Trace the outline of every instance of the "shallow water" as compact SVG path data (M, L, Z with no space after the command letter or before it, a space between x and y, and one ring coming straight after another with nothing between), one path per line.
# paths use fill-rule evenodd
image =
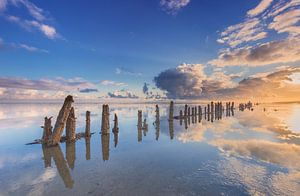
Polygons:
M168 121L168 105L160 105L160 122L159 127L155 126L155 105L140 105L136 104L110 105L110 114L117 113L119 117L119 134L100 135L102 105L98 104L76 104L77 132L83 132L85 125L85 111L90 110L92 114L91 119L91 131L95 133L89 141L84 139L79 140L74 144L63 143L56 147L50 148L44 148L40 145L24 145L42 136L41 126L45 116L51 116L55 118L61 106L60 104L0 104L0 195L200 195L300 195L300 104L272 104L255 106L254 111L234 112L234 116L224 116L219 120L209 121L203 117L199 123L199 118L192 120L186 130L184 121L181 126L179 121ZM148 132L138 131L137 126L137 113L138 109L143 110L143 118L147 119L149 126ZM184 105L175 105L175 115L181 109Z

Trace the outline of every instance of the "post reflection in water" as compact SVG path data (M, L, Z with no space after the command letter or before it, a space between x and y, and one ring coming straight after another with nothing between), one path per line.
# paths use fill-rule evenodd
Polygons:
M170 119L169 122L169 129L170 139L173 140L174 136L174 123L173 119Z
M73 170L75 166L75 161L76 157L75 152L75 142L71 141L73 142L66 142L66 159L68 164L70 168L71 169Z
M91 158L90 144L90 140L91 138L90 137L86 137L85 139L86 151L86 160L90 160Z
M74 183L74 182L71 176L69 169L67 165L67 161L64 158L63 154L61 150L60 145L52 146L54 147L47 147L44 145L42 145L44 156L44 160L47 160L47 162L45 162L45 167L49 167L51 164L51 158L53 158L55 164L58 172L65 185L66 188L72 188ZM73 162L72 160L69 161Z
M110 137L110 133L102 133L101 136L102 151L102 155L103 161L108 161L109 159L109 145Z
M155 122L154 125L155 123L156 136L156 140L160 139L159 138L160 132L160 117L159 108L157 104L156 106L156 111L155 109L156 115L155 116L156 120L155 118Z

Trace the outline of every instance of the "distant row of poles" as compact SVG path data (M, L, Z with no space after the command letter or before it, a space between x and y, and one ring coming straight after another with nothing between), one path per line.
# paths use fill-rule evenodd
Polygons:
M54 146L61 142L65 141L70 142L74 141L83 137L91 137L90 126L90 111L86 111L86 127L84 133L76 133L76 120L74 108L72 105L73 101L73 97L69 95L65 100L63 105L58 115L54 128L52 133L52 128L51 121L52 117L45 117L45 120L43 128L43 136L40 142L49 146ZM171 100L169 110L169 118L168 118L170 126L172 126L173 120L180 120L180 125L184 120L186 129L192 120L192 123L201 122L202 118L208 121L214 122L214 120L218 120L222 119L223 115L228 116L234 116L234 102L226 102L223 106L222 102L212 102L203 107L199 105L200 106L190 106L186 104L184 107L184 110L180 110L178 116L174 116L174 102ZM110 134L110 121L109 123L110 116L109 109L109 105L105 104L102 107L102 113L101 134ZM145 136L148 130L148 125L146 119L142 120L142 110L138 110L138 121L137 125L139 134L140 136L143 130ZM154 123L157 134L156 138L157 140L159 136L160 118L159 107L157 104L155 107L155 121ZM112 131L114 133L119 133L118 121L118 117L116 113L114 116L114 125ZM244 107L248 108L253 106L249 104L239 106L240 110ZM65 136L62 136L64 128L66 126L66 132Z

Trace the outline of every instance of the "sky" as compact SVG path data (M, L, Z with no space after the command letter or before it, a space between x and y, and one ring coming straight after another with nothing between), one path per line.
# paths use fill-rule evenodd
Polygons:
M0 100L42 100L61 99L71 93L76 99L93 100L134 100L199 99L251 99L271 101L300 101L300 95L300 8L300 0L151 0L91 0L87 2L78 0L69 1L7 0L0 0Z

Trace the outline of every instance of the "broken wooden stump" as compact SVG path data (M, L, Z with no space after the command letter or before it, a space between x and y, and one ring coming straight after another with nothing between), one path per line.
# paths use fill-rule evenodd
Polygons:
M59 142L65 126L67 120L70 113L72 106L73 101L74 103L73 97L70 95L66 97L63 105L57 117L57 119L54 128L53 133L51 136L49 141L48 142L48 146L50 146L57 145Z
M109 134L110 123L109 122L109 106L106 104L105 103L102 107L102 117L101 132L105 134Z
M50 138L52 134L52 128L53 128L51 124L51 121L52 117L48 118L49 117L45 117L44 120L44 126L42 126L43 130L43 134L42 139L44 143L47 143Z
M75 141L76 137L76 120L74 108L73 106L70 111L69 115L67 119L66 126L66 137L67 141L72 142L70 141Z
M85 133L85 137L90 137L91 136L90 127L90 116L91 112L90 111L86 111L86 122Z
M112 131L114 132L114 133L119 131L118 122L118 118L116 113L114 116L114 126Z

